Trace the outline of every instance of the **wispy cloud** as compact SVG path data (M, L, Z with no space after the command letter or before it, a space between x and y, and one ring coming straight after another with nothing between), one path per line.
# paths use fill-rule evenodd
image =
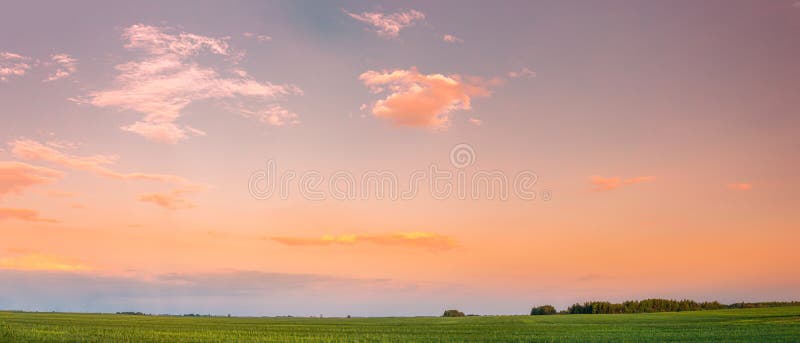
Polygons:
M80 156L61 151L55 148L30 139L19 139L9 143L12 154L21 159L49 162L69 169L87 172L103 177L118 180L156 181L168 184L175 188L167 192L146 194L139 197L140 201L152 203L168 209L191 208L195 206L186 198L187 195L203 190L206 186L176 175L166 174L134 172L120 172L109 168L118 159L116 156L100 155Z
M359 79L369 88L372 93L388 93L387 98L376 101L371 110L376 117L389 120L394 124L400 126L441 128L448 126L451 112L459 110L470 110L472 97L490 95L489 86L500 83L499 78L487 81L472 77L463 77L459 75L427 74L421 73L413 67L407 70L377 71L368 71L360 75Z
M407 233L395 233L379 235L356 235L324 236L316 238L312 237L292 237L282 236L269 238L279 243L290 246L314 246L337 245L351 245L363 243L392 246L401 246L423 248L434 250L446 250L451 249L457 246L454 240L450 237L433 233L421 232L409 232Z
M146 114L141 120L122 129L159 142L174 143L192 136L205 135L204 131L186 125L180 126L174 122L183 114L183 110L193 102L210 99L216 100L246 98L254 102L248 106L240 105L244 109L255 111L252 107L270 108L264 102L294 94L303 94L299 88L288 84L280 85L257 81L239 69L231 68L225 77L220 69L200 63L199 54L224 57L229 64L235 64L244 54L230 48L226 40L182 32L173 34L171 29L138 24L125 28L123 36L127 41L125 48L143 53L142 58L115 66L118 72L113 88L90 93L87 100L80 100L99 107L112 107Z
M532 70L527 67L525 67L520 70L516 71L512 71L508 73L508 77L513 79L518 78L532 78L536 76L536 72Z
M139 197L140 201L154 204L166 209L172 210L193 208L195 206L192 202L185 198L185 194L191 193L191 190L177 189L168 192L144 194Z
M651 182L655 180L655 176L643 176L625 179L617 177L612 177L592 176L590 180L594 191L604 191L616 189L626 185L636 184L640 183Z
M255 39L256 41L260 42L264 42L271 41L272 37L268 35L258 34L257 34L250 32L244 32L242 35L247 38Z
M390 38L396 38L402 29L413 25L417 21L425 19L425 14L419 11L411 9L412 10L403 10L395 13L387 14L376 12L363 12L359 14L343 11L348 15L353 18L364 23L371 25L373 30L381 37Z
M51 74L43 81L48 82L53 81L61 79L68 77L77 71L77 60L67 54L55 54L51 56L52 65L53 63L56 67L56 71Z
M63 173L52 169L36 166L21 162L13 161L0 161L0 196L12 193L19 194L25 189L35 185L51 183L62 177Z
M20 255L0 258L0 269L5 269L27 271L81 271L90 270L89 266L56 256L44 254L31 253Z
M469 118L468 121L471 124L476 126L480 126L483 125L483 121L481 119L475 118Z
M16 208L0 208L0 220L6 220L11 219L23 221L45 223L54 223L59 222L55 219L43 218L40 216L38 211L30 209Z
M190 185L199 186L192 182L176 175L134 172L129 173L119 172L108 168L117 161L118 157L113 155L95 155L83 156L67 153L33 140L27 139L19 139L9 143L12 154L19 158L29 160L43 161L56 164L66 168L93 173L100 176L116 179L125 180L144 180L168 182L185 185Z
M462 43L465 41L464 40L453 35L447 34L446 34L442 36L443 41L450 43Z
M753 188L752 184L746 183L732 183L726 185L727 188L733 190L741 191L745 191L749 190Z
M31 69L30 58L14 53L0 51L0 81L7 81L10 77L17 76L22 76Z

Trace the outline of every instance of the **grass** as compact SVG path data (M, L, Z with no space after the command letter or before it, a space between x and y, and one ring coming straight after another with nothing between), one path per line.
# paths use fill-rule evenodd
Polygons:
M611 342L698 342L713 341L736 342L800 342L800 307L776 307L770 308L721 310L669 313L602 315L507 316L447 318L429 317L401 318L281 318L170 317L96 314L0 312L0 342L283 342L393 342L402 341L425 342L570 342L574 341Z

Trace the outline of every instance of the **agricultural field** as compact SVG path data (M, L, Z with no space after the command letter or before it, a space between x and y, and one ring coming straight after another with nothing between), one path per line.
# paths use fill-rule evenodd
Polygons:
M700 342L713 341L736 342L800 342L800 307L775 307L769 308L713 310L688 312L605 315L495 316L474 316L454 318L428 317L398 318L269 318L179 317L96 314L0 312L0 342L271 342L395 342L402 341L425 342L557 342L580 341L605 342Z

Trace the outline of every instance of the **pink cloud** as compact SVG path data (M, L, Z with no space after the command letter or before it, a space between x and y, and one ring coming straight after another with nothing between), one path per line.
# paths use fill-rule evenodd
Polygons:
M6 81L13 76L23 76L27 71L31 69L31 65L29 64L30 58L14 53L0 51L0 81Z
M77 60L73 58L67 54L56 54L51 56L52 63L56 66L56 71L53 73L46 79L43 81L48 82L53 81L65 78L71 75L77 71Z
M468 121L471 124L477 126L481 126L483 123L484 122L480 119L476 118L469 118Z
M733 184L728 184L725 186L729 189L733 190L744 191L752 189L752 184L746 183L731 183Z
M390 14L385 14L377 12L365 12L358 14L345 11L350 17L373 26L374 31L380 36L388 38L394 38L398 36L400 31L405 28L414 25L414 22L426 18L423 12L413 10L405 10Z
M433 233L421 232L410 232L408 233L396 233L377 235L355 235L325 236L317 238L295 237L271 237L270 239L279 243L290 246L314 246L337 245L353 245L363 243L367 243L390 246L401 246L423 248L435 250L446 250L451 249L457 246L454 240L450 237Z
M35 185L51 183L63 176L61 172L52 169L30 165L25 163L14 161L0 161L0 196L12 193L19 194L25 189Z
M496 84L501 80L485 81L479 78L463 77L459 75L425 74L421 73L413 66L410 70L376 71L368 71L360 75L359 79L375 94L384 92L389 93L387 97L376 102L371 110L376 117L389 120L394 124L399 126L444 128L449 124L451 112L459 110L471 110L471 97L480 96L490 96L488 86Z
M513 79L516 78L532 78L536 76L536 73L532 70L526 67L518 71L512 71L508 73L508 77Z
M593 191L604 191L616 189L623 186L628 185L640 183L651 182L655 180L655 176L643 176L626 179L622 179L617 177L613 177L607 178L599 176L592 176L591 181L592 185L594 186Z
M244 32L242 35L247 38L251 38L256 40L259 42L264 42L271 41L273 37L266 35L261 34L257 34L250 32Z
M58 222L57 220L45 218L40 217L38 211L33 210L29 209L15 208L0 208L0 220L16 219L17 220L32 222L49 223L54 223Z
M138 134L152 140L167 143L174 143L192 136L205 135L203 131L188 126L175 124L187 106L196 101L211 99L217 100L245 98L253 102L246 106L240 101L238 108L249 111L255 111L250 107L271 108L263 102L294 94L303 94L300 89L292 85L281 85L256 81L241 69L231 68L224 77L218 68L202 65L197 57L202 54L222 57L230 64L235 64L244 55L230 48L226 40L187 33L170 33L171 29L138 24L124 29L123 37L127 40L125 48L143 53L142 58L115 66L118 72L113 88L92 92L84 102L100 107L110 107L144 113L144 117L138 122L122 127L123 130Z
M449 34L446 34L442 36L443 41L450 43L462 43L464 42L463 39L457 37Z

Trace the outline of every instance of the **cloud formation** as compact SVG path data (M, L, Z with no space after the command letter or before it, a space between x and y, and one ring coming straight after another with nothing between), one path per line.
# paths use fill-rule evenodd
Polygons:
M387 14L376 12L364 12L360 14L343 11L348 15L353 18L364 23L371 25L373 30L381 37L390 38L394 38L398 37L401 30L407 27L414 25L415 21L419 21L425 19L425 14L419 11L411 9L412 10L404 10L391 14Z
M371 111L376 117L388 120L399 126L441 128L448 126L451 112L459 110L470 110L472 97L490 95L489 86L497 84L503 81L497 79L486 81L479 78L469 77L463 77L459 75L427 74L420 73L414 66L407 70L377 71L368 71L361 74L359 78L373 94L388 93L387 97L376 102L372 107Z
M166 174L143 173L139 172L125 173L112 170L108 166L114 164L119 157L111 155L97 155L83 156L75 155L60 151L54 147L29 139L19 139L9 143L12 154L19 158L30 160L43 161L56 164L66 168L93 173L97 175L114 179L127 180L144 180L166 182L184 185L200 187L189 180L178 176Z
M532 70L526 67L525 67L518 71L512 71L508 73L508 77L513 79L518 78L532 78L536 76L536 73Z
M733 184L728 184L725 186L729 189L733 190L744 191L752 189L752 184L746 183L731 183Z
M457 37L449 34L446 34L442 36L443 41L450 43L462 43L464 42L463 39Z
M192 136L205 135L203 131L188 126L175 124L187 106L196 101L212 99L217 100L245 98L254 102L251 106L265 107L264 102L294 94L303 94L298 87L286 84L280 85L257 81L239 69L229 71L227 76L223 76L219 68L202 65L198 57L202 54L222 57L230 64L234 64L243 57L243 53L231 49L226 40L188 33L173 33L167 28L138 24L125 28L122 37L128 41L124 48L142 53L142 58L115 66L118 72L113 88L91 92L85 102L100 107L111 107L146 114L141 120L121 128L159 142L174 143Z
M0 197L9 193L20 194L26 188L36 185L50 183L62 177L62 173L56 170L32 165L25 163L14 161L0 161Z
M59 222L54 219L42 218L36 210L17 208L0 208L0 220L5 220L12 219L31 222L48 223L54 223Z
M31 69L30 58L17 54L9 52L4 52L0 51L0 81L7 81L10 77L17 76L23 76L27 71Z
M145 194L139 197L140 201L154 204L166 209L172 210L193 208L194 204L183 196L192 191L184 189L176 189L168 192Z
M405 232L380 235L355 235L325 236L318 238L296 237L271 237L270 239L279 243L290 246L315 246L338 245L351 245L363 243L370 243L379 245L394 246L400 246L431 249L432 250L448 250L457 246L454 240L450 237L433 233L419 232Z
M71 75L76 72L77 68L77 60L73 58L67 54L55 54L51 56L52 63L56 66L56 70L51 74L43 81L48 82L53 81L65 78Z
M33 253L22 255L0 258L0 269L28 271L82 271L92 269L85 265L60 258L56 256L44 254Z
M616 189L626 185L628 185L640 183L651 182L655 180L655 176L643 176L626 179L622 179L618 177L612 177L592 176L591 181L594 191L604 191Z
M98 155L82 156L70 154L33 140L25 139L19 139L9 143L12 154L19 158L30 160L43 161L55 164L65 168L92 173L102 177L118 180L156 181L169 184L175 188L167 192L146 194L139 196L139 201L152 203L167 209L183 209L195 207L193 203L186 199L187 195L203 190L205 186L176 175L138 172L125 173L113 170L109 166L116 162L117 156Z
M264 42L271 41L273 37L266 35L261 34L257 34L250 32L244 32L242 35L247 38L251 38L254 39L259 42Z

